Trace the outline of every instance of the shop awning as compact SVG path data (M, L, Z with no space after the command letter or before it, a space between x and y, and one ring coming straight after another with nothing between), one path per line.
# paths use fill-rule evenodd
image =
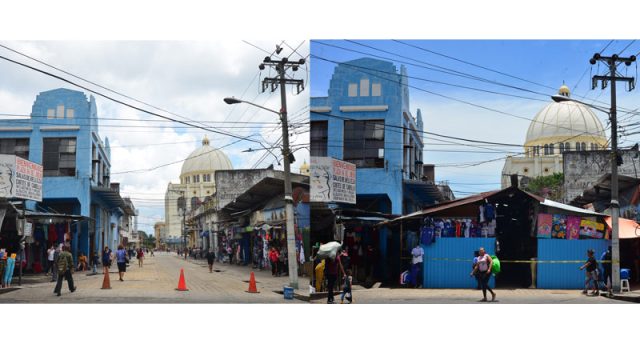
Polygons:
M545 206L572 212L595 216L604 216L604 214L599 213L589 210L557 202L548 199L544 199L544 201L540 203Z
M636 222L632 220L623 218L619 218L619 239L636 239L640 238L640 225ZM605 221L610 229L612 226L612 218L607 216L605 219Z
M124 212L130 208L125 202L118 191L116 191L108 187L93 186L91 187L92 195L98 197L105 202L108 206L120 208Z

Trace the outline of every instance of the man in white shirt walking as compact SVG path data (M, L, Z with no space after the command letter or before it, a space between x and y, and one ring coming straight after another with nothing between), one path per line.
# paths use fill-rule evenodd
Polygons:
M419 243L411 250L412 257L411 278L411 282L412 286L416 288L418 287L422 287L422 270L424 251Z
M53 271L54 261L55 252L55 248L53 243L47 251L47 262L46 275L50 274L49 273L49 271Z

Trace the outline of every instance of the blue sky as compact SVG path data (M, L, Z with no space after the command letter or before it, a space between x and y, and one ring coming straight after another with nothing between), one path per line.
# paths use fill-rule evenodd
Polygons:
M408 72L412 113L421 108L426 131L447 135L487 141L523 144L530 121L551 99L563 82L572 89L572 97L586 102L608 107L610 97L609 88L591 90L591 75L604 74L606 70L603 65L590 66L589 60L595 53L604 50L603 55L618 53L623 57L640 53L640 42L607 39L600 40L409 40L402 43L390 40L317 40L311 42L311 97L326 96L330 78L337 63L364 57L391 59L398 68L404 63ZM520 152L521 148L510 148L491 146L487 149L479 149L453 144L446 145L430 136L425 136L425 163L436 163L436 179L450 181L457 196L499 188L501 170L508 150ZM640 107L640 96L637 91L625 92L622 84L618 84L618 107L633 109ZM623 75L636 77L637 68L635 64L628 67L622 66L618 69ZM428 93L423 90L497 110L491 111ZM493 159L502 159L470 167L458 167L462 162L477 162ZM622 137L622 145L630 145L638 141L637 135ZM596 113L606 126L607 115ZM477 67L491 68L512 77ZM485 81L472 80L469 76L482 77ZM462 87L471 87L493 92L477 91ZM449 57L445 57L421 49L426 49ZM640 120L636 116L625 123ZM433 81L450 83L450 85L440 84ZM444 69L447 73L431 70ZM510 86L497 85L486 80ZM466 64L453 58L477 65ZM453 75L463 73L464 77ZM505 112L516 116L498 113Z

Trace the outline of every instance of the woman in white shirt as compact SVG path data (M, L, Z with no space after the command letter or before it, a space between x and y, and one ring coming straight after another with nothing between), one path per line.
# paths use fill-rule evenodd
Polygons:
M487 290L491 293L492 297L491 301L494 301L496 296L495 292L489 287L489 282L491 274L492 260L490 256L486 254L485 249L481 247L479 250L479 255L476 259L476 263L472 272L471 276L475 275L479 283L480 283L483 294L483 302L487 302Z

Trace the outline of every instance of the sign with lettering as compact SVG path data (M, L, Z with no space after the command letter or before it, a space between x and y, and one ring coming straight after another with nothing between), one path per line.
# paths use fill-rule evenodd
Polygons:
M42 201L42 189L43 167L40 165L21 158L14 155L0 155L0 198L15 198L38 201Z
M310 171L311 175L310 184L311 202L336 202L356 204L356 168L355 164L350 163L328 157L311 157L311 166Z

